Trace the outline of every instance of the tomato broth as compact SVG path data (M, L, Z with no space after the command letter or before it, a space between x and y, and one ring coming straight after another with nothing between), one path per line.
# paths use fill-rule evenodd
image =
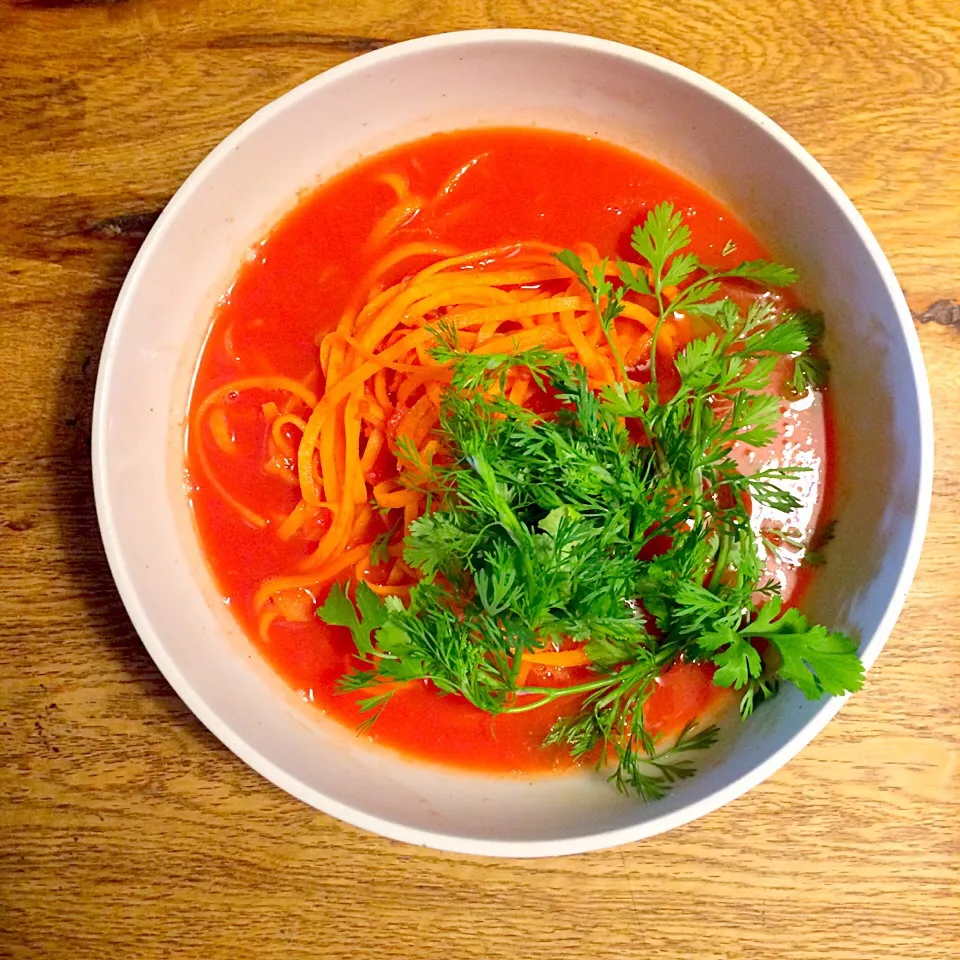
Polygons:
M370 250L370 231L396 201L388 175L399 174L420 197L432 198L416 217L398 225L390 243L420 240L471 251L530 239L565 246L588 241L604 256L628 256L630 233L654 205L668 200L682 213L692 232L692 249L706 264L723 265L766 256L762 245L726 208L697 187L655 163L606 142L570 134L530 129L487 129L435 135L364 160L316 188L252 248L218 307L196 371L192 407L215 389L239 378L279 375L304 383L317 374L319 335L334 327L355 295L357 283L384 249ZM273 531L298 503L299 492L282 476L264 468L266 393L253 390L230 396L226 444L217 444L208 430L191 430L186 441L191 503L203 550L221 593L266 660L304 700L342 724L355 729L365 717L357 703L365 694L337 692L338 680L358 664L349 631L308 616L303 622L274 621L263 640L252 598L263 581L291 570L306 556L322 532L322 525L284 542ZM400 691L364 736L418 758L476 769L521 772L566 768L573 764L565 747L542 747L543 739L557 717L577 706L568 699L525 713L491 716L457 696L439 696L428 682L416 682ZM786 520L802 540L816 527L827 493L828 435L822 394L813 393L796 401L784 400L780 436L772 448L739 455L746 470L762 464L803 465L811 469L791 486L804 505ZM711 666L678 662L662 674L644 712L651 733L673 732L692 718L718 714L737 698L712 684ZM783 558L768 565L789 602L796 602L807 578L806 567ZM559 669L537 666L534 677L541 686L590 674L585 667ZM267 524L258 528L237 511L223 491L244 504L255 505ZM211 483L198 463L201 453L220 484ZM758 508L753 518L760 528L768 521Z

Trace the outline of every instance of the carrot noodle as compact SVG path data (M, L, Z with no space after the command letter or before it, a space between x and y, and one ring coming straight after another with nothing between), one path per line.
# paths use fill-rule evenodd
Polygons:
M291 487L297 487L299 483L296 473L292 468L292 464L289 458L278 454L264 462L263 467L264 472L268 474L276 477Z
M561 651L551 651L523 652L521 659L524 664L562 668L566 668L591 665L592 661L583 648L578 648Z
M218 387L206 396L193 413L189 426L196 439L197 458L202 473L223 501L247 522L258 528L264 528L269 524L265 518L242 503L227 490L218 479L207 455L202 428L207 419L208 412L217 404L221 404L244 391L255 390L270 392L286 392L307 407L314 408L318 402L315 393L308 387L292 378L280 376L264 376L238 379Z
M271 437L278 447L291 454L295 451L295 444L283 433L283 427L289 425L294 427L302 433L305 429L306 425L305 421L300 417L294 414L284 414L276 417L273 421L271 427Z
M270 607L262 612L258 619L258 635L261 641L265 644L269 642L269 629L273 622L279 618L280 614L278 610Z
M411 526L422 513L421 504L412 500L410 500L403 505L403 532L404 538L408 534Z
M468 172L490 154L488 152L482 152L465 163L451 174L444 182L438 190L432 202L432 206L443 201L453 193L460 181Z
M369 295L371 287L376 281L405 260L420 256L449 257L456 253L456 249L448 245L419 242L412 242L402 245L383 255L370 269L358 285L365 295Z
M411 585L392 585L394 584L381 585L368 581L366 585L375 593L382 596L399 596L404 597L409 596Z
M207 456L202 438L199 438L196 445L197 459L202 473L217 493L221 500L229 506L247 522L258 528L265 528L268 523L266 519L243 504L224 488L214 472Z
M260 619L261 631L261 638L267 640L265 627L269 628L270 623L275 619L282 619L289 622L297 622L301 623L310 621L314 614L315 606L315 598L311 592L303 588L297 588L278 593L275 597L273 604L267 607Z
M385 425L386 417L385 411L371 395L367 393L360 403L360 410L361 418L368 424L376 428L381 428ZM369 389L369 385L365 385L365 389Z
M314 570L300 574L271 578L263 582L254 595L253 605L256 610L261 609L283 591L291 589L315 589L323 586L352 565L369 556L371 544L366 544L345 552L335 560Z
M639 321L648 330L652 332L655 329L657 321L655 316L648 310L636 303L624 302L621 316L626 319L631 319Z
M216 407L210 414L208 423L212 434L219 448L225 453L231 455L236 454L235 439L230 429L225 410L221 407Z
M361 422L358 411L360 399L355 393L347 400L345 415L345 439L344 456L346 460L345 496L352 496L355 504L365 504L368 499L365 482L360 467L361 460L360 453L360 442Z
M374 429L367 438L362 457L360 461L359 468L360 472L364 475L370 472L382 449L385 441L385 432L381 429Z
M355 544L365 537L369 529L373 515L373 510L369 504L362 503L355 515L353 527L350 536L350 543Z
M317 335L318 365L304 383L281 376L250 377L219 386L200 403L193 416L200 466L221 497L247 521L285 542L298 538L307 543L306 554L291 575L273 577L261 583L252 601L260 635L265 643L276 620L300 620L320 589L346 575L382 596L407 597L419 574L402 560L403 540L413 522L427 510L427 497L421 487L435 458L444 454L435 430L451 370L434 356L439 327L456 332L458 349L480 355L507 354L542 346L584 367L592 387L601 388L623 377L610 342L615 345L628 368L648 362L656 319L648 308L650 298L631 296L607 332L602 327L596 306L573 274L554 258L559 248L540 242L523 242L464 253L440 243L400 240L395 235L425 204L400 174L386 173L379 179L395 193L395 201L368 234L367 248L382 250L356 286L356 294L334 326ZM298 487L299 501L273 524L243 505L219 484L205 453L208 443L227 453L235 447L228 421L230 401L249 389L264 392L261 408L267 425L264 468ZM516 668L519 685L534 666L567 668L591 663L581 648L523 653ZM528 370L510 369L501 392L514 404L525 405L538 391ZM676 321L669 316L660 327L657 351L671 358L687 339ZM590 271L605 263L594 246L579 243L574 249ZM448 195L478 158L453 174L431 203ZM617 278L621 267L607 259L604 275ZM385 535L384 549L371 560L372 543ZM629 263L635 273L647 268Z
M530 379L518 377L514 381L508 394L508 399L513 403L522 406L530 393L532 385Z
M386 377L385 370L382 369L376 372L373 383L374 394L381 407L384 411L391 409L392 405L387 393L386 384Z
M391 188L396 195L396 200L402 200L409 196L410 192L409 184L405 177L395 172L390 171L380 175L377 179Z
M216 389L206 396L197 409L195 416L196 422L201 422L209 409L215 404L246 390L259 390L267 392L286 392L298 398L308 407L316 407L317 398L313 390L302 383L291 378L279 376L267 376L249 377L231 381Z
M304 525L315 513L314 508L301 499L298 504L277 529L277 537L283 541L288 541L300 531Z
M418 197L406 197L401 199L382 216L372 229L367 241L367 248L377 248L392 233L419 215L423 205L423 200Z
M422 384L416 379L409 377L402 382L397 390L396 405L396 410L404 410L409 407L414 393L420 390Z
M390 483L381 484L374 488L374 496L379 507L387 509L396 508L404 508L410 503L416 503L420 500L418 494L412 491L404 490L391 491L380 489Z

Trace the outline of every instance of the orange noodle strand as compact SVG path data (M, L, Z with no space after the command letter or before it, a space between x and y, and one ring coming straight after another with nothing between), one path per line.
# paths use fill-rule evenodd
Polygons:
M451 369L433 353L440 339L459 350L489 357L543 347L584 367L591 385L598 388L623 378L611 342L631 365L647 361L656 321L641 298L629 300L608 330L602 329L596 306L571 272L554 258L559 248L535 241L461 253L446 245L419 241L386 243L423 206L405 178L390 172L380 179L397 197L370 234L368 247L387 246L358 284L355 296L335 327L316 337L319 359L317 370L305 384L282 376L249 377L217 388L198 406L193 418L201 467L218 492L246 521L264 528L268 523L219 486L203 448L209 443L228 453L234 447L228 419L230 397L251 389L287 396L265 397L261 405L267 428L265 467L299 488L299 502L282 510L274 531L282 542L299 538L309 545L296 573L264 580L253 599L260 635L265 641L275 620L301 619L308 599L332 580L349 574L383 596L406 597L419 575L402 561L403 538L430 500L417 484L429 477L429 465L445 454L436 430ZM582 649L523 653L518 669L524 675L532 666L567 667L590 663ZM527 404L538 389L530 372L521 367L509 370L502 391L514 404ZM660 327L658 350L666 357L674 355L683 338L669 317ZM603 262L594 247L582 243L575 248L591 271ZM369 562L373 542L386 535L389 543L374 567ZM619 266L607 260L604 273L617 277Z

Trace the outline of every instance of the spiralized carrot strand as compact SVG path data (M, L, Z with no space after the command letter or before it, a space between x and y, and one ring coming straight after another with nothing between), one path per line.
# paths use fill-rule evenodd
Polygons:
M559 326L551 325L546 325L527 330L526 329L498 336L477 347L473 352L478 355L497 354L511 354L525 351L537 346L544 346L558 348L562 347L567 340Z
M369 292L368 302L360 309L349 310L344 313L336 329L338 334L348 334L364 328L369 325L370 318L377 315L386 306L396 299L402 291L404 285L398 284L381 291L375 288Z
M259 610L273 597L282 591L293 589L311 589L318 588L326 584L349 567L356 564L369 555L372 544L368 543L345 552L327 564L305 573L272 578L263 582L254 595L253 600L254 609Z
M472 285L457 290L443 289L426 291L419 289L408 289L396 297L362 333L359 338L362 345L368 349L384 339L401 324L409 326L420 325L427 314L437 310L466 302L474 305L501 304L510 303L510 296L497 288Z
M375 593L380 596L391 596L408 597L411 589L411 585L381 585L369 581L365 581L367 586Z
M623 349L623 358L627 367L631 367L648 358L652 341L652 334L644 329L631 337L627 334L622 334L618 329L618 335L625 339L626 345Z
M367 248L374 248L378 246L392 233L418 215L422 208L424 201L418 197L410 197L399 200L396 205L384 214L371 231L367 240Z
M353 575L358 582L364 582L369 583L368 579L370 571L370 565L367 558L364 558L355 565Z
M457 249L449 244L431 243L420 241L412 241L397 247L380 257L367 272L361 282L361 287L368 285L405 260L421 256L450 257L456 255Z
M508 393L509 402L519 405L523 405L530 393L532 388L531 382L529 378L518 377L512 385Z
M619 321L620 317L635 320L639 322L648 330L652 332L655 328L657 323L656 317L647 309L637 304L625 300L622 305L623 309L618 320Z
M305 385L291 378L277 375L241 378L227 383L208 394L197 408L194 417L197 422L202 420L211 406L222 401L231 395L247 390L257 389L268 392L275 391L289 393L297 397L308 407L315 407L317 403L316 394Z
M671 360L676 352L676 337L674 328L669 322L665 322L661 327L657 340L656 349L659 354Z
M373 496L379 506L386 508L403 508L409 503L417 503L422 497L415 491L404 489L390 489L397 484L392 480L388 480L373 486Z
M298 468L303 498L309 502L318 503L319 497L312 471L312 461L313 451L320 436L324 420L340 401L353 390L359 387L377 371L378 363L366 362L334 385L329 385L326 393L314 410L303 436L298 453ZM380 359L386 360L401 356L412 346L430 334L421 328L413 332L378 355ZM330 499L336 498L330 493Z
M273 622L279 618L279 614L275 609L269 608L262 613L258 619L258 636L262 643L267 644L270 642L269 629Z
M354 518L353 525L350 534L348 545L352 546L369 539L368 535L370 526L373 518L373 511L371 507L368 503L363 503L359 507Z
M404 261L416 257L430 256L439 257L450 257L456 255L457 251L455 247L447 244L437 244L418 241L411 241L388 252L378 259L362 278L358 286L364 295L370 295L372 285L383 278L385 274Z
M559 312L559 321L562 328L581 357L588 372L594 372L598 365L598 357L596 352L586 339L581 324L582 314L578 314L571 310L564 310Z
M229 426L226 413L223 407L217 407L209 414L208 423L212 435L219 448L228 455L236 455L235 439Z
M385 412L392 409L393 405L386 391L386 377L385 370L382 368L376 372L373 381L373 386L374 394L381 407Z
M396 430L396 436L409 435L413 426L422 418L432 410L434 405L430 397L424 394L414 404L403 416L397 425Z
M417 421L411 426L409 436L414 445L419 447L423 442L439 421L439 413L436 405L431 405Z
M456 289L460 287L483 286L495 287L516 286L541 283L552 280L564 279L570 276L569 270L557 261L553 261L552 265L535 265L511 270L475 269L443 273L411 285L411 289L416 290Z
M376 429L372 431L367 439L363 454L360 461L359 469L362 474L367 474L372 468L380 454L385 442L385 433L380 429Z
M293 426L302 433L305 429L306 425L305 421L300 417L294 414L283 414L275 418L271 426L271 434L272 438L279 448L288 453L292 453L296 445L284 434L283 429L286 426Z
M591 665L592 661L583 648L559 651L524 652L521 657L522 661L529 664L561 668L567 668Z
M339 330L325 332L319 342L319 360L322 371L325 377L329 374L330 357L333 345L337 336L341 335Z
M435 439L429 441L418 450L420 463L428 465L431 464L439 446L438 441Z
M410 192L409 181L401 175L393 171L389 171L380 175L377 179L381 182L390 187L395 193L398 200L402 200L409 196Z
M526 302L472 310L457 314L456 321L458 329L517 319L528 316L541 316L571 310L584 310L592 307L589 301L576 297L551 297Z
M277 537L283 541L288 541L299 532L307 521L315 515L315 509L301 499L294 509L277 529Z
M301 569L313 569L326 563L347 547L356 511L356 505L348 490L346 490L339 504L333 511L333 522L317 543L316 549L301 562Z
M443 260L424 269L411 281L411 286L424 282L443 271L497 261L503 259L510 259L514 262L524 262L528 260L548 264L555 262L554 254L560 251L561 247L536 241L529 241L475 251Z
M345 472L344 496L352 495L354 503L361 504L366 502L368 498L360 464L361 460L360 447L361 421L359 413L360 396L355 392L348 399L345 410L344 452Z
M489 155L489 151L485 151L473 157L452 173L444 182L438 190L432 202L433 205L443 201L452 194L463 177L472 169Z
M421 502L416 502L411 500L404 505L403 509L404 519L403 525L404 537L408 535L412 523L417 519L421 512Z
M571 272L556 260L557 247L535 241L464 253L444 245L413 241L390 245L365 274L335 329L318 338L320 363L313 376L324 376L321 396L315 396L309 384L298 384L281 407L264 408L272 442L267 452L290 477L284 458L296 453L296 478L301 501L275 528L279 539L287 541L298 535L319 537L293 575L265 580L254 599L257 611L283 617L286 606L299 617L304 594L348 573L380 595L406 597L420 575L402 560L403 538L426 507L428 497L411 483L428 482L429 466L445 455L434 432L452 371L436 351L438 338L455 338L457 349L480 355L515 352L542 345L586 367L590 384L598 388L616 381L614 349L633 362L649 350L654 317L642 304L630 300L609 331L602 329L598 310ZM384 180L398 198L370 234L371 245L383 243L422 203L402 178ZM520 684L535 665L562 668L590 665L583 649L523 653L517 666ZM502 391L513 403L526 404L535 388L530 373L521 368L508 372ZM375 534L383 528L374 519L378 509L393 529L385 557L371 573L369 556ZM676 339L669 321L661 326L661 352L675 350ZM596 249L585 243L575 249L589 267L602 262ZM239 383L277 390L283 378L253 378ZM379 465L396 456L397 472L385 480ZM619 268L607 260L605 275L616 276ZM216 401L222 404L232 388L228 385Z
M276 477L288 485L294 487L298 486L299 482L295 472L291 469L291 465L288 458L281 455L277 455L269 459L263 464L263 468L266 473Z
M246 521L255 527L262 529L267 527L268 522L264 517L243 504L228 491L219 480L209 461L204 446L202 437L198 436L196 440L196 455L203 475L215 490L220 499L228 505Z
M426 368L422 364L405 363L397 361L384 362L381 355L375 353L353 337L349 336L345 338L349 344L364 360L381 365L385 368L402 373L417 375L422 378L442 378L450 376L440 370L431 370ZM421 353L418 345L417 354Z
M338 412L331 419L327 429L318 438L319 457L324 494L329 501L334 502L340 500L342 477L336 457L336 448L338 436L343 436L343 415ZM304 468L303 457L304 450L310 430L311 419L303 433L298 451L298 469L303 497L308 503L319 504L320 498L312 468L312 462L306 465L310 475L310 483L305 486L303 472Z
M382 429L387 418L386 412L368 392L361 401L360 406L360 411L361 419L366 423L371 425L377 429ZM368 383L365 388L369 386Z

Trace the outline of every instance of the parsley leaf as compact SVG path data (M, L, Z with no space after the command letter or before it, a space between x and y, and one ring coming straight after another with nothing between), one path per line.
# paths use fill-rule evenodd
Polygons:
M716 685L740 689L761 675L763 667L760 655L753 645L727 623L719 623L717 628L700 636L698 646L718 667L714 677Z
M799 610L792 608L781 612L782 600L777 596L759 611L754 621L743 628L740 635L752 638L761 637L770 641L776 648L782 659L778 675L798 686L808 699L818 699L824 692L839 695L861 689L863 681L863 666L856 655L857 646L852 639L842 633L828 631L825 627L811 624Z
M359 657L366 659L375 655L376 651L371 641L372 632L382 626L387 620L388 612L375 592L364 582L358 583L356 591L356 608L347 595L350 586L349 580L345 586L338 583L333 584L323 605L318 608L317 615L328 624L346 627L351 631Z

